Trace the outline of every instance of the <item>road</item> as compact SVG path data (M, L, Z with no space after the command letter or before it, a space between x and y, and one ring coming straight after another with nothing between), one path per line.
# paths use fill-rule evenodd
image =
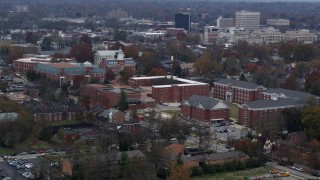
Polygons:
M299 179L318 179L318 178L309 174L303 173L305 172L300 172L289 168L285 166L281 166L277 164L272 162L269 162L265 164L281 171L288 172L291 174L289 175Z

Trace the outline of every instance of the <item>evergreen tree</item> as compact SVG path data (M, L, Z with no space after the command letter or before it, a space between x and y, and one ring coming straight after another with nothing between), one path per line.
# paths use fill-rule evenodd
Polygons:
M119 106L119 110L122 111L126 110L128 109L128 105L127 96L124 90L122 89L120 94L120 98L118 106Z

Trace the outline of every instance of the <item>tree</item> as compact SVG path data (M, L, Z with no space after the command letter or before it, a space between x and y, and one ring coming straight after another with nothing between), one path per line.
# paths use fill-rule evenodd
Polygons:
M297 91L299 89L299 85L297 81L297 78L295 74L290 74L288 78L287 77L284 83L279 86L286 89L289 89Z
M38 73L34 70L30 70L32 71L28 71L26 74L26 76L29 80L30 81L35 81L40 79L41 77L41 75L40 74L36 74Z
M130 58L137 59L139 56L139 50L137 45L132 45L125 47L124 51L125 57L126 58Z
M37 43L36 35L35 37L34 33L30 32L27 32L26 35L25 39L26 43L30 43L35 44Z
M203 148L206 146L204 145L209 145L208 143L210 142L212 135L210 131L210 128L207 126L196 124L194 124L192 129L192 133L198 138L198 144L199 148ZM205 144L206 143L208 144Z
M241 73L239 80L242 81L247 81L245 76L244 73Z
M124 31L119 31L117 28L115 31L114 29L113 37L114 35L114 40L117 41L126 41L127 37L127 33Z
M24 54L26 54L26 52L24 48L20 47L11 47L9 52L8 59L8 63L12 63L12 61L23 57Z
M162 76L167 75L167 72L162 68L152 68L152 70L148 73L146 74L149 76Z
M252 74L253 73L257 70L257 65L254 63L249 63L245 65L245 69L247 73L248 72Z
M320 95L320 82L319 78L320 76L320 71L318 70L314 71L311 72L311 73L306 76L305 81L306 79L305 84L305 90L315 95Z
M171 69L172 74L175 76L181 77L182 73L182 71L179 61L173 61Z
M221 67L216 61L212 60L210 54L207 52L205 52L202 56L195 61L194 66L195 69L197 73L203 74L207 74L211 73L215 71L216 72L221 72Z
M51 46L51 45L53 41L51 37L46 37L44 38L43 38L41 46L41 49L44 51L50 51L52 49Z
M188 169L183 167L183 165L179 165L176 163L172 163L170 166L170 174L168 178L166 179L169 180L188 180L190 179L189 175L190 177Z
M94 52L92 50L91 46L89 44L83 43L84 44L79 44L72 47L69 53L70 56L76 58L77 62L83 63L87 61L92 62L93 60Z
M315 48L313 44L298 44L293 54L294 60L298 61L302 61L304 62L309 61L313 59L315 55Z
M122 89L121 88L119 103L118 102L119 109L120 111L124 111L128 109L128 105L127 96L124 90Z
M281 115L283 120L285 124L286 129L290 132L300 131L303 130L303 126L301 121L302 115L302 109L300 108L286 108L281 111Z
M80 43L85 43L89 45L93 44L92 43L92 39L86 34L83 34L81 38L80 39Z
M238 61L239 60L235 59L235 57L228 57L224 63L223 66L224 72L232 76L237 75L239 74L240 70L238 63Z
M320 138L320 130L319 132L320 126L320 120L319 122L320 116L320 108L318 107L308 107L304 109L302 113L302 123L305 128L305 131L308 137L311 139L315 138L319 140Z
M150 51L146 51L148 52L144 52L140 58L138 59L138 63L142 65L144 69L143 72L145 74L151 71L153 69L151 68L159 67L160 67L160 66L159 62L155 60L156 56L155 58L155 53Z
M182 124L178 121L176 117L172 117L171 119L163 121L159 130L159 133L162 138L169 141L170 140L173 138L176 138L180 141L178 142L183 142L186 140L186 136L190 134L191 132L191 131L190 127L186 124Z
M115 75L113 71L111 69L107 68L106 71L106 80L111 81L115 79Z
M121 135L119 139L119 150L122 151L127 151L132 150L132 143L133 143L131 134L127 133L125 133Z
M134 73L134 70L133 69L129 67L125 67L120 73L121 78L120 76L121 83L122 82L127 84L130 77L133 77Z

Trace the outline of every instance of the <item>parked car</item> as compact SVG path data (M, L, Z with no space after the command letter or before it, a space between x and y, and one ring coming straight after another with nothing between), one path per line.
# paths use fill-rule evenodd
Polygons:
M278 174L279 172L279 170L275 169L273 169L269 172L272 174Z

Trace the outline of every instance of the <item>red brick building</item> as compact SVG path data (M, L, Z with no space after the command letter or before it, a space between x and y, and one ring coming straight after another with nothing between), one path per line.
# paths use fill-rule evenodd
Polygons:
M68 84L73 85L74 79L80 76L81 78L85 79L86 82L90 82L93 79L98 79L99 83L103 83L105 79L106 73L105 69L94 66L93 66L89 63L85 64L77 63L40 63L36 65L35 69L37 73L41 73L41 75L45 75L47 78L58 81L61 84Z
M24 58L18 59L13 61L13 68L15 72L17 72L25 74L26 72L34 70L35 66L41 62L51 62L51 58L48 56L38 55L34 57Z
M102 51L97 51L95 55L94 56L94 64L100 67L105 69L109 69L115 73L116 74L120 73L125 67L131 68L134 72L136 67L136 62L131 58L125 58L123 53L122 50L104 50Z
M84 98L88 98L91 106L100 106L108 109L117 106L120 98L121 89L115 89L108 86L97 84L85 84L81 89L81 96ZM141 92L133 89L124 89L124 90L126 94L129 105L132 104L139 104L140 102L141 96Z
M220 100L204 96L193 95L193 96L183 102L181 108L181 112L183 117L187 119L192 119L205 122L208 122L216 120L229 120L229 107L224 103Z
M243 81L241 81L230 79L221 79L213 83L215 84L214 85L213 92L213 97L225 100L229 102L239 103L241 104L257 100L263 98L263 92L266 88L262 86L255 84Z
M138 88L136 87L147 86L152 86L152 98L157 102L181 102L186 99L190 98L193 95L209 96L210 90L210 85L206 83L199 82L180 78L178 78L174 76L151 76L149 77L134 77L130 79L129 84L133 87ZM164 85L153 85L157 80L157 83L162 82L168 81L168 83Z
M298 99L286 98L280 98L278 99L273 99L275 100L270 99L266 100L262 99L250 102L239 106L238 111L238 122L242 125L249 127L254 128L257 126L270 126L273 124L268 124L275 122L270 120L278 119L279 117L279 113L280 113L282 109L295 107L304 106L305 102Z

